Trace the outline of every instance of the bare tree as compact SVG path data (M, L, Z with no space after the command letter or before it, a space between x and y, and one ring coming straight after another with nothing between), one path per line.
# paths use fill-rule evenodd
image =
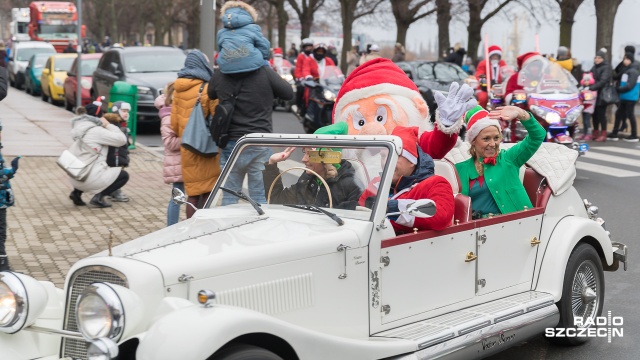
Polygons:
M397 27L397 35L396 42L398 43L405 44L407 32L411 24L435 12L436 8L434 7L428 10L422 11L433 0L420 0L416 2L412 0L390 0L393 14L395 18Z
M497 0L498 5L483 17L481 15L486 6L489 1L487 0L467 0L469 16L469 22L467 27L468 33L468 55L474 58L477 57L478 48L482 38L481 31L484 24L490 19L504 9L505 6L514 1L515 0Z
M572 28L575 22L574 18L577 11L579 7L583 2L585 0L555 0L560 7L560 35L559 44L562 46L571 47L572 33Z
M298 4L298 0L288 0L289 3L298 17L300 22L301 28L301 38L304 39L309 37L311 32L311 28L313 24L315 12L324 4L325 0L299 0L300 4Z
M436 0L437 17L438 33L438 57L450 46L449 27L452 18L451 15L451 4L450 0Z
M354 21L365 16L373 14L377 7L385 0L340 0L341 8L341 13L343 32L343 44L341 58L339 62L342 72L346 74L347 68L347 54L351 49L352 45L353 25Z
M613 31L615 17L619 6L622 0L595 0L596 16L597 21L596 38L596 51L601 48L605 48L608 50L606 56L608 62L611 62L611 54Z

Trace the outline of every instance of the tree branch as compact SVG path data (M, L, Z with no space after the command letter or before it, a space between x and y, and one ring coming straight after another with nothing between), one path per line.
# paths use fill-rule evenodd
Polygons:
M512 2L512 0L504 0L506 1L502 3L496 8L480 20L482 25L484 25L484 23L499 12L508 4Z
M412 18L412 23L423 18L432 14L436 12L437 10L437 8L432 9L424 13Z

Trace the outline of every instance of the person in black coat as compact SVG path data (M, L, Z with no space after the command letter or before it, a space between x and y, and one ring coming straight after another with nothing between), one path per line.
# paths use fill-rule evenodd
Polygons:
M7 96L8 90L8 72L6 68L1 66L0 67L0 101L1 101Z
M460 47L458 49L452 52L446 57L444 61L446 62L453 63L457 64L458 66L462 66L464 58L466 54L466 50L464 48Z
M596 54L594 61L594 65L591 71L594 77L595 83L589 86L590 90L598 92L597 97L596 104L593 115L593 137L595 141L606 142L607 134L607 126L606 111L608 104L604 103L601 94L601 90L610 84L612 77L612 69L608 62L605 59L606 53L600 49Z

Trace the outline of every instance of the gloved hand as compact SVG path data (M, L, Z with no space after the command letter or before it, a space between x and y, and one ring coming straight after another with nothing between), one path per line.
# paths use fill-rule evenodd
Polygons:
M455 82L451 84L447 98L441 92L435 91L434 94L435 100L437 104L440 117L440 120L444 126L449 127L451 126L469 110L477 105L477 101L473 98L474 90L466 84L460 85Z
M18 169L19 165L19 160L21 157L22 156L17 156L19 157L14 158L11 162L12 167L14 171L14 173L16 173Z

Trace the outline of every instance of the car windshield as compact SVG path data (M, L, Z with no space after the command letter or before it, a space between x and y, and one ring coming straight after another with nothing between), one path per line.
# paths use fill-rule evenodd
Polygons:
M527 62L518 73L518 84L524 88L528 92L543 94L573 94L578 93L575 78L567 71L559 65L544 58L540 58Z
M167 51L159 51L155 52L139 51L141 52L127 53L125 55L125 71L129 73L169 72L178 72L184 65L186 55L180 51L171 52Z
M455 64L447 63L435 63L434 70L435 76L437 80L447 82L452 82L466 79L469 75L461 68Z
M69 71L75 59L75 57L59 57L61 58L56 58L54 62L54 71L62 71L66 72Z
M39 37L44 40L51 39L61 39L59 38L68 39L77 39L77 26L74 24L62 24L58 25L44 24L39 24Z
M96 69L100 59L82 59L81 66L81 76L91 76Z
M21 48L17 50L16 59L18 61L29 61L29 60L34 54L49 53L54 54L55 50L52 48Z
M270 207L281 205L315 205L334 213L341 217L368 220L372 217L370 208L378 195L378 186L387 162L389 148L378 143L374 146L353 146L360 141L345 140L337 144L335 140L318 140L304 139L287 145L266 145L248 144L240 148L226 164L224 175L218 181L220 187L242 192L257 202L264 204L260 207L268 214ZM247 212L258 214L251 204L235 195L218 188L209 198L210 208L223 207L245 207ZM237 180L237 173L245 174L250 167L251 163L255 164L256 177L249 176L247 181ZM274 153L278 161L273 164L266 164ZM330 202L325 187L326 183L332 195ZM368 197L362 197L366 188ZM286 207L294 211L301 211L292 208Z
M435 76L433 70L433 64L435 63L422 63L424 64L420 64L417 68L417 75L418 79L427 80L434 80Z
M35 55L32 61L32 65L31 66L36 69L39 68L43 68L46 63L49 56L41 56Z

